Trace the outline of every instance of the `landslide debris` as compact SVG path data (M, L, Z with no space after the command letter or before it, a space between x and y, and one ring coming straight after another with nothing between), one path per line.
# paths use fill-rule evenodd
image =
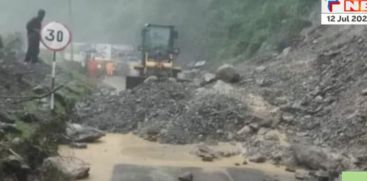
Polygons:
M111 92L104 90L96 93L76 106L76 114L79 122L90 126L94 126L102 130L122 133L133 132L148 140L157 141L164 143L181 144L196 143L209 140L224 141L229 141L233 139L235 130L247 124L254 119L250 111L243 102L224 94L216 94L204 89L203 94L198 87L189 82L182 82L153 80L145 83L131 90L122 92L118 95L111 95Z
M342 27L334 27L314 26L302 33L297 41L290 47L285 48L281 53L261 56L256 57L245 63L235 66L240 72L242 79L235 86L227 87L225 83L211 79L205 84L201 84L201 79L197 79L191 83L166 82L154 81L143 84L135 89L112 96L107 93L100 93L95 97L90 98L76 108L80 122L93 126L98 125L101 129L119 132L127 132L132 131L146 139L168 143L181 144L215 140L220 141L243 141L244 154L253 162L271 161L287 165L294 171L293 167L301 167L313 170L310 174L322 178L328 177L333 178L337 177L340 171L348 169L364 169L366 165L366 157L365 150L367 135L365 130L366 126L366 111L367 65L363 57L367 56L367 29L363 27L348 26ZM271 115L271 119L265 119L258 115L241 96L242 93L254 95L263 99L273 109L265 110ZM212 91L220 86L221 91ZM177 97L169 96L173 94L182 95ZM300 142L307 147L299 147ZM193 71L197 74L204 75L204 73ZM301 177L299 171L296 177Z

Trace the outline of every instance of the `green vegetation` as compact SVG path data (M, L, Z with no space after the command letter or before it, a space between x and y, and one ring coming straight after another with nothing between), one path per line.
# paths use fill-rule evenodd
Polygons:
M208 45L214 58L218 60L227 59L235 57L246 58L251 57L261 49L273 51L280 51L290 45L292 40L305 26L310 25L310 23L307 19L311 11L314 7L317 1L313 0L306 1L302 0L278 0L274 1L262 0L255 1L251 0L231 0L227 1L217 0L213 0L208 15L210 18L209 23L212 28L208 32L209 40Z

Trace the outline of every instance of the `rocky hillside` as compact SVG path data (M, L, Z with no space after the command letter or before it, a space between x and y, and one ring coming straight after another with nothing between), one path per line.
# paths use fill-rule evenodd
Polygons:
M50 89L51 81L50 76L51 68L46 61L35 64L24 64L21 58L20 44L19 39L13 39L10 35L5 42L5 46L2 50L4 53L0 60L0 180L27 180L32 180L38 177L37 169L42 163L44 158L53 155L57 153L57 144L65 130L65 123L68 119L69 108L82 96L91 90L92 85L84 80L76 78L70 70L59 68L58 73L56 97L56 110L50 113L49 106L49 93L55 91Z

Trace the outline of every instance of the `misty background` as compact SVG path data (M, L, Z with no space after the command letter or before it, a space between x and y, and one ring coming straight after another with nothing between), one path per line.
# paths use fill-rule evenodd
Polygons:
M25 23L34 16L40 8L46 9L47 13L44 23L54 20L62 22L71 27L75 42L126 44L136 47L140 44L140 35L144 24L149 23L167 25L175 25L179 33L177 47L182 50L178 60L185 62L190 62L200 60L207 60L213 63L246 61L260 51L273 52L280 52L292 44L304 27L312 25L308 17L313 10L318 9L319 1L315 0L278 0L274 1L264 0L135 0L0 0L0 34L19 32L25 35ZM69 2L72 2L72 22L69 14Z
M55 20L63 23L72 28L74 42L106 43L117 44L128 44L137 47L140 42L141 31L145 23L169 25L175 25L179 33L179 38L176 46L182 50L181 59L203 59L202 54L205 41L203 34L207 26L205 16L206 10L212 0L71 0L72 6L72 21L69 15L69 0L0 0L0 34L5 34L15 32L20 32L24 37L26 32L25 28L26 22L36 15L39 8L45 9L47 13L44 23Z

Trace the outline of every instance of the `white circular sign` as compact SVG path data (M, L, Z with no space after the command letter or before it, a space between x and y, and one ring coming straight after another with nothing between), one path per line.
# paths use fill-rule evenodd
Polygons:
M70 30L64 25L60 23L56 22L50 22L42 28L41 33L41 39L44 46L53 51L61 51L65 49L71 41L71 37L72 37Z

